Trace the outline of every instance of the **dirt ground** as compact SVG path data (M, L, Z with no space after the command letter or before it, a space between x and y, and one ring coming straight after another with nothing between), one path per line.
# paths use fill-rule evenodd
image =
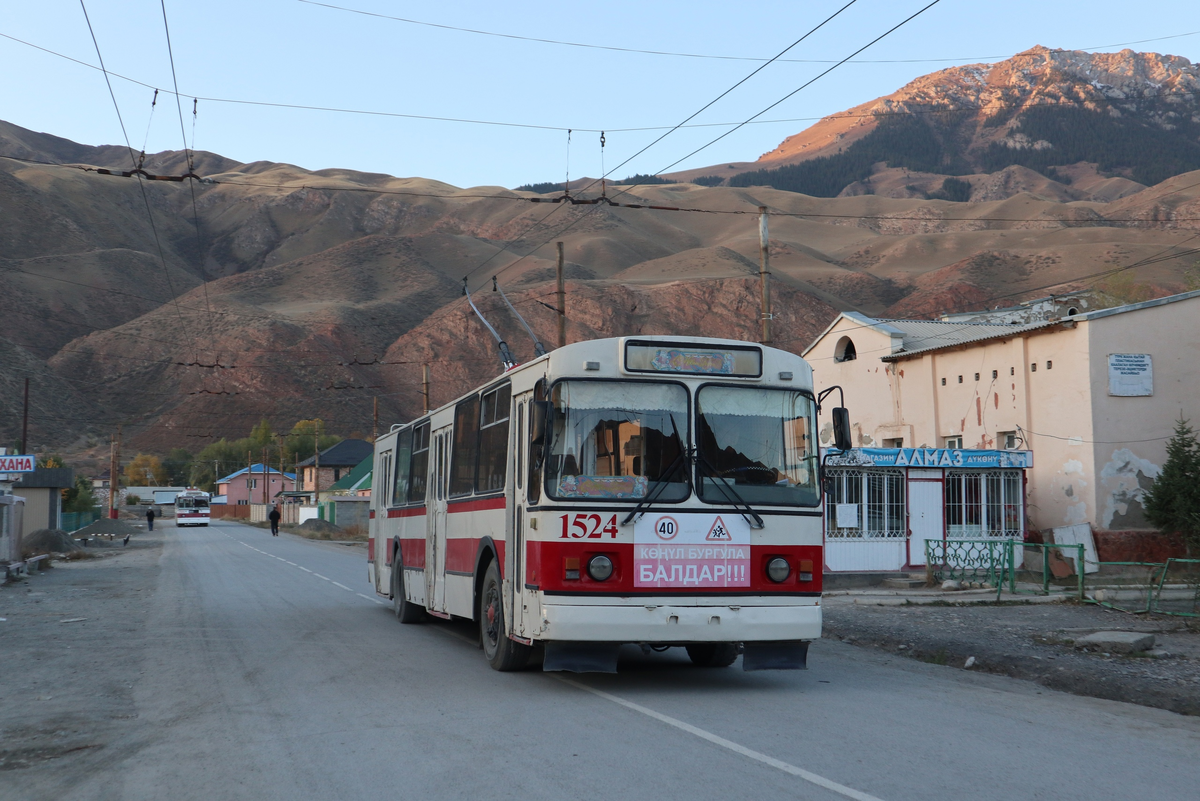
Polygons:
M111 756L105 749L134 732L132 689L140 674L141 642L157 575L163 536L160 532L136 534L127 546L88 548L97 558L62 563L24 580L0 586L0 750L0 771L32 768L70 755L57 770L87 771L94 764Z
M869 606L828 599L824 607L824 636L864 647L871 647L929 662L963 668L970 657L974 657L973 669L1029 680L1060 691L1156 707L1188 715L1200 715L1200 620L1154 615L1133 615L1096 606L1071 603L1042 604L926 605ZM1153 656L1090 653L1074 649L1073 640L1093 632L1118 630L1154 633L1156 642Z

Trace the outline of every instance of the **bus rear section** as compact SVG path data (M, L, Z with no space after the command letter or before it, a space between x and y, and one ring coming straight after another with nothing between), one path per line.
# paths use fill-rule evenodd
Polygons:
M682 646L697 665L724 666L741 656L744 669L803 668L809 643L821 635L822 516L816 432L817 412L808 365L794 354L726 340L637 338L571 344L508 373L504 378L379 441L375 463L393 470L391 499L374 499L370 577L379 593L391 597L400 619L414 622L429 614L470 618L478 623L485 656L497 670L521 668L536 652L547 670L612 671L623 643L658 649ZM403 503L398 502L398 460L410 464Z
M185 491L176 495L175 502L175 510L176 526L209 526L210 516L209 497L207 493L196 491Z

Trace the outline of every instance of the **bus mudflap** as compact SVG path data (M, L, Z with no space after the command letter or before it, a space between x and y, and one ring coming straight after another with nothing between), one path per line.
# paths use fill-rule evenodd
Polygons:
M619 643L550 641L545 643L544 671L561 671L579 673L595 672L606 673L616 673Z
M807 654L809 645L808 641L778 642L746 642L743 647L742 663L744 671L775 670L790 670L807 669Z

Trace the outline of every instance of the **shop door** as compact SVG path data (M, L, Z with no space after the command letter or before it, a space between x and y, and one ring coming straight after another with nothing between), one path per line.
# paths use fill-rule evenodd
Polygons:
M910 566L922 566L926 565L925 544L927 540L940 540L944 538L944 514L943 483L940 471L923 471L911 470L908 482L908 533L909 547L908 560ZM913 475L915 473L935 473L937 478Z

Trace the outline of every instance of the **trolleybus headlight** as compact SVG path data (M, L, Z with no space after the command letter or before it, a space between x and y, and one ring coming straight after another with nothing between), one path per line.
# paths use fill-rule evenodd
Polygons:
M596 581L604 581L611 577L613 570L613 563L609 557L602 555L596 555L589 560L587 564L587 571L590 577Z
M790 574L790 566L784 558L776 557L768 561L766 570L769 578L776 583L781 583L787 579Z

